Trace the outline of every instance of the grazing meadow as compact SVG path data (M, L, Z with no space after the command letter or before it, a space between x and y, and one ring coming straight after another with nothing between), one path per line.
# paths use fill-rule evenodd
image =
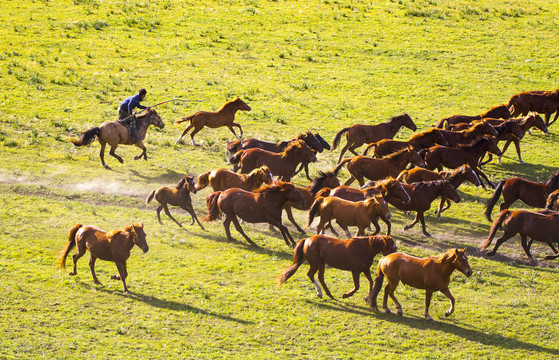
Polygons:
M279 234L265 224L241 224L246 232L260 247L250 247L234 229L231 233L239 242L228 242L221 221L190 225L190 215L176 208L171 210L184 229L162 214L163 225L158 223L154 203L144 204L149 192L161 186L173 187L185 174L195 175L227 165L226 143L235 139L227 128L204 129L195 136L201 147L191 146L189 136L173 144L187 124L175 125L173 121L199 110L216 110L237 95L253 109L236 115L246 137L273 141L288 140L304 130L320 133L330 144L336 132L354 123L377 124L405 111L422 131L453 114L477 115L523 91L559 89L558 43L559 7L553 2L541 0L450 1L422 0L363 1L359 0L252 0L206 1L6 0L1 2L0 93L0 278L3 302L0 306L0 357L8 359L138 358L227 359L267 358L342 359L389 358L559 358L558 262L542 260L551 250L545 245L533 244L534 261L528 261L517 237L504 244L493 259L478 250L491 225L482 214L492 191L465 184L458 190L462 200L436 219L435 202L425 218L431 238L424 237L419 226L403 231L414 216L392 208L392 234L400 251L422 257L439 254L453 247L466 248L474 275L468 278L455 271L449 288L457 300L455 313L445 318L448 299L438 292L433 298L430 311L434 323L423 318L424 291L400 285L395 293L403 307L404 315L374 314L364 300L368 283L362 276L360 290L350 299L340 297L354 285L349 272L326 268L326 282L337 300L317 298L304 264L290 280L278 288L276 277L292 262L293 254ZM79 262L76 277L57 268L58 252L66 246L69 227L77 223L97 225L110 232L132 222L143 222L150 250L145 254L135 247L128 261L128 295L122 292L122 282L109 279L117 270L113 263L97 261L96 271L102 285L93 284L86 255ZM144 106L179 98L155 108L167 126L148 130L146 142L148 161L132 159L142 151L133 146L119 146L116 152L125 159L123 165L107 153L108 170L101 167L98 142L78 149L67 140L105 121L116 119L119 102L144 87L148 92ZM559 168L559 124L553 124L546 135L534 129L521 140L523 166L511 145L500 164L495 160L482 168L493 182L516 176L543 182ZM317 154L318 162L310 164L311 177L335 167L339 150ZM210 187L191 196L199 219L207 215L206 200ZM302 187L310 184L302 172L292 180ZM307 213L294 210L299 225L306 225ZM403 128L395 138L408 139L413 131ZM286 224L296 240L302 238L291 224ZM345 169L339 173L342 183L349 175ZM311 236L316 224L306 230Z

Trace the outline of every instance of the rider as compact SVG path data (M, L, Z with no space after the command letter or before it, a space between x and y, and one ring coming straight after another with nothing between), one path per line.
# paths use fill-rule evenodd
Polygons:
M134 108L145 109L151 109L140 104L140 103L145 97L147 93L146 89L141 88L138 93L123 100L118 109L119 120L127 119L126 120L130 125L132 141L136 139L136 118L132 112Z

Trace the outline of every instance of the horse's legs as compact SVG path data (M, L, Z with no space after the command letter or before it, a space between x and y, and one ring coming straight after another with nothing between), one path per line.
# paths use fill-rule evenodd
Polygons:
M322 298L323 296L322 290L319 284L314 278L315 273L318 271L318 268L312 265L310 265L309 272L308 270L307 275L310 280L313 284L316 290L316 293L317 297Z
M96 257L91 254L89 265L94 283L97 284L101 285L101 283L96 276L95 269L95 267Z
M418 213L417 211L416 216L413 222L405 226L404 229L405 230L411 229L419 220L419 211Z
M424 217L424 213L422 212L418 212L417 214L421 223L422 229L423 234L428 237L432 237L431 236L426 230L425 222Z
M351 291L344 293L342 297L345 298L347 298L353 295L359 288L359 280L360 272L356 271L352 271L352 274L354 283L354 287Z
M249 244L253 246L258 247L258 245L251 240L245 233L240 225L238 220L236 216L234 216L230 219L233 223L238 232L246 239Z
M481 185L484 190L485 188L485 187L482 180L483 178L491 188L495 188L495 186L481 170L479 170L475 164L469 164L472 168L480 180Z
M73 264L74 264L72 272L69 273L69 275L76 275L77 273L77 261L85 254L86 250L86 248L85 241L77 241L76 244L76 254L73 255Z
M196 215L192 206L191 205L189 206L181 206L181 208L182 208L190 214L192 219L191 225L193 225L195 221L196 221L203 231L205 229L200 222Z
M340 153L339 159L338 160L338 164L340 163L344 154L348 149L351 145L349 142L349 138L348 141L348 143L343 147Z
M347 226L343 225L338 222L336 222L342 229L343 230L345 231L347 238L351 238L351 233L349 231Z
M498 248L506 241L516 235L516 233L504 231L506 232L497 240L493 249L486 254L487 256L491 256L495 255Z
M352 174L349 179L343 184L346 186L348 186L352 184L356 179Z
M118 160L121 164L124 163L123 159L118 155L115 152L115 151L118 146L118 144L114 146L112 144L110 149L109 154Z
M160 218L160 213L163 208L163 205L160 204L156 210L159 223L162 224L161 217Z
M426 289L425 302L425 306L424 315L427 321L433 321L432 317L429 314L429 309L433 291L429 289Z
M532 256L530 251L530 247L528 244L527 240L527 236L524 234L520 234L521 238L521 244L525 253L528 257L528 258L532 259Z
M241 140L242 132L243 134L242 129L239 124L235 123L230 124L232 125L227 125L228 128L238 140ZM240 136L237 136L233 127L233 126L237 126L239 128L240 132Z
M515 138L514 143L519 160L520 163L525 164L521 157L520 144L520 140Z
M387 302L388 295L392 299L395 304L398 316L402 316L402 314L403 314L401 305L395 297L394 292L396 288L398 285L399 281L393 283L389 281L385 288L385 291L383 303L383 307L385 310L385 312L390 313L390 310L388 309Z
M337 231L335 230L331 222L330 221L326 227L327 228L329 228L331 232L332 232L335 237L338 237L339 235Z
M282 235L284 239L284 240L288 246L293 247L295 246L295 243L288 230L281 222L282 221L276 221L278 222L271 220L273 221L269 221L269 225L270 224L277 227Z
M171 214L167 206L167 204L162 204L165 214L171 219L180 227L182 228L182 226Z
M441 290L441 294L442 293L450 300L451 306L445 313L445 316L449 316L454 312L454 308L455 300L448 288Z
M125 281L128 274L127 271L126 266L126 262L124 261L115 261L115 263L119 272L120 278L121 282L122 280L124 291L124 293L129 293L128 289L127 288L126 283Z
M559 115L559 109L558 109L555 114L554 119L548 124L545 126L549 126L551 125L558 119Z
M223 223L223 224L228 242L229 241L235 241L235 240L231 235L230 228L231 220L229 216L226 216L226 218Z
M109 169L109 166L105 163L104 158L104 153L106 145L106 142L103 141L99 141L99 142L101 146L99 155L103 166L104 168Z
M143 142L139 141L141 142L134 144L141 149L142 149L142 153L139 155L134 157L134 160L137 160L143 157L145 161L146 159L147 161L147 157L146 152L147 151L145 146L144 146Z
M296 228L300 233L304 235L306 234L304 230L295 222L292 211L291 206L286 206L285 209L286 214L289 220Z
M191 134L190 133L192 145L196 146L200 146L199 144L195 142L194 137L194 135L198 133L203 127L203 126L201 127L195 127Z
M330 298L334 300L335 299L329 290L325 283L324 277L325 269L325 265L324 263L320 265L318 269L318 277L319 281L323 288L325 292Z
M193 128L194 126L191 122L190 124L183 132L179 137L174 143L174 145L177 145L180 140L181 140L183 136L187 134L189 130Z
M501 159L505 152L508 148L508 147L512 141L509 139L508 139L505 144L502 150L501 149L501 154L498 158L498 161L500 164L501 160Z
M370 270L369 268L366 268L363 272L364 275L369 282L369 291L365 299L366 299L366 301L370 298L372 294L373 284L374 282L371 275Z
M375 231L371 234L374 235L375 235L379 233L380 231L380 227L378 223L378 219L376 216L372 219L371 220L371 225L372 223L375 228ZM385 219L382 220L386 223L389 229L387 235L391 234L390 233L390 223Z
M441 197L441 201L438 208L437 213L439 219L442 219L442 215L441 217L442 212L446 211L451 205L451 201L448 199L443 198L445 197ZM444 208L443 206L443 202L445 203Z

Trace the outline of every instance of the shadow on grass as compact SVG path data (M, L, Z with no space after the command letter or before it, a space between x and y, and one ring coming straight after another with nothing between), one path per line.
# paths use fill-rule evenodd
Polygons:
M151 183L155 182L156 183L167 183L176 184L181 178L187 174L180 172L178 172L168 168L166 168L165 173L154 176L147 176L144 174L142 174L137 171L133 169L129 169L129 172L134 176L149 182Z

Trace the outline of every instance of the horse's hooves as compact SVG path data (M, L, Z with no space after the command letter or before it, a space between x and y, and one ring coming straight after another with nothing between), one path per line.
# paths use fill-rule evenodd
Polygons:
M344 293L342 296L343 299L348 298L354 294L352 294Z
M70 276L74 276L78 273L74 272L70 272L69 274Z
M105 163L104 168L110 170L111 168L106 164Z
M403 315L403 311L402 310L398 310L397 313L398 316L402 317Z
M490 257L495 255L497 253L493 251L489 251L491 252L487 252L486 255L486 256L490 256Z
M426 321L434 321L432 317L428 315L426 317Z
M386 314L390 314L393 313L389 310L391 309L386 308L384 310Z
M445 315L446 317L450 316L452 313L453 312L447 311L446 310Z
M323 298L323 297L322 293L316 293L316 296L321 299Z
M427 237L431 238L432 236L430 233L424 232L424 235Z
M120 275L113 275L112 274L111 279L116 280L121 280L121 279Z

